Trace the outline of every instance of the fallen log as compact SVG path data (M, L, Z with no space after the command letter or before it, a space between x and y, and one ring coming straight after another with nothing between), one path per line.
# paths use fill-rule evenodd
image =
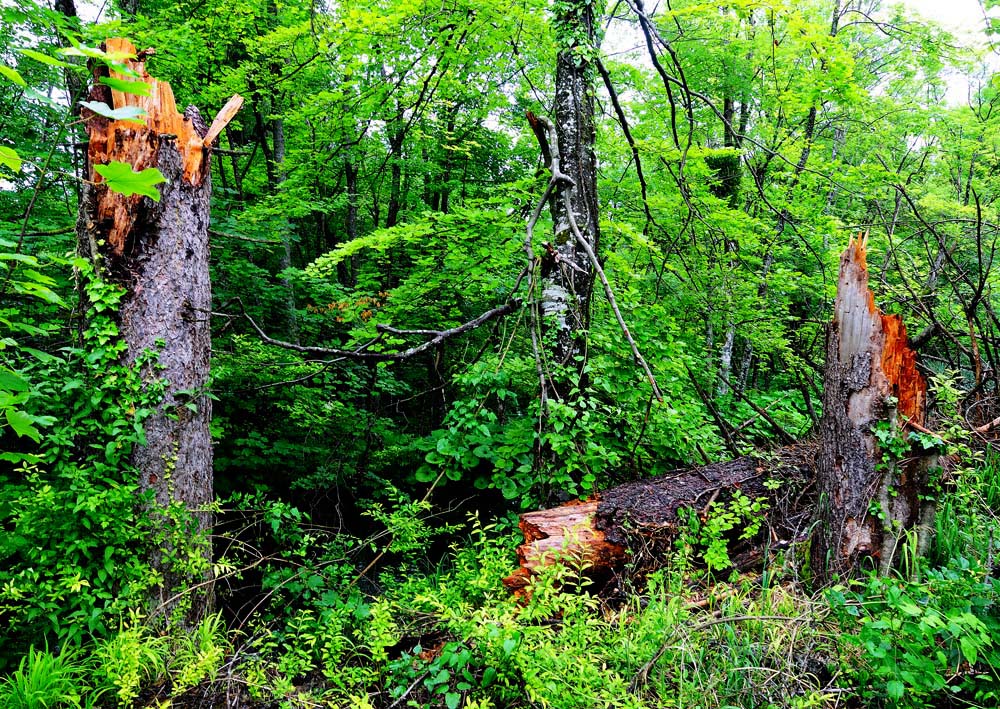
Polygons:
M569 560L584 568L591 577L606 581L628 562L632 574L658 566L687 519L683 510L693 510L704 520L715 506L725 504L739 493L752 500L763 499L769 511L767 533L774 547L791 541L809 520L797 511L803 506L801 496L812 476L817 447L810 444L798 444L780 449L774 453L748 456L625 484L605 491L586 501L576 501L554 508L526 513L521 516L520 525L526 541L517 549L519 568L504 580L505 587L516 592L522 591L539 569L558 559ZM766 484L770 480L780 481L780 486Z

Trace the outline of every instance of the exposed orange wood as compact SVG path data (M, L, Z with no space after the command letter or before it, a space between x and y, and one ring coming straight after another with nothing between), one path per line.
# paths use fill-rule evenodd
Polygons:
M916 356L914 351L909 348L905 325L899 315L889 315L881 314L882 324L885 335L885 344L882 353L882 368L898 401L898 411L908 419L918 424L922 424L924 420L926 391L926 381L916 368Z
M89 138L88 150L89 180L99 184L103 180L92 167L118 161L130 164L137 172L157 165L161 141L172 141L183 161L183 179L193 185L201 184L208 169L207 155L212 142L204 139L190 119L178 112L170 83L155 79L146 72L142 57L153 52L138 53L135 46L127 39L109 38L103 45L105 51L137 74L138 78L114 70L98 69L113 78L130 82L141 81L149 85L149 96L144 96L96 85L91 97L106 102L113 110L129 106L142 109L145 113L140 122L109 120L84 109L81 115L87 122ZM138 208L143 198L139 195L125 196L105 190L99 193L96 214L105 229L108 246L113 255L120 256L138 215ZM219 132L234 117L242 103L242 97L233 96L213 125Z
M594 518L599 502L595 498L584 502L575 501L559 507L523 514L519 524L526 542L519 546L517 552L520 569L503 581L510 590L520 590L529 583L531 576L538 568L549 564L558 557L571 558L584 567L612 568L624 559L625 551L622 546L607 541L604 532L595 527Z
M244 100L240 95L235 94L217 115L204 138L203 143L205 147L211 147L215 140L242 107Z
M872 361L873 380L880 375L885 378L880 387L888 390L884 393L898 399L898 412L918 424L923 424L926 398L926 381L917 369L915 352L909 347L905 326L900 315L887 315L876 306L873 293L868 287L868 275L866 257L867 235L860 234L852 239L841 260L841 276L838 291L836 318L841 328L841 361L849 361L850 353L881 352L879 369ZM861 299L866 303L869 317L860 317L856 310Z

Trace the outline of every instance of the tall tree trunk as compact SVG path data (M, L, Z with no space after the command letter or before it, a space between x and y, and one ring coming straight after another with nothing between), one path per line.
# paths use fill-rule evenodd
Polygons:
M138 446L131 457L142 489L153 493L153 515L161 524L164 533L151 560L161 577L151 599L152 611L193 624L212 606L209 584L178 599L177 590L187 589L211 577L211 547L207 537L212 523L213 476L210 434L211 402L207 392L211 346L209 319L211 308L208 234L211 185L209 147L224 123L231 118L242 99L232 101L206 136L197 109L190 107L183 117L177 112L169 85L149 78L140 60L128 63L151 87L150 97L117 92L95 81L90 97L116 108L131 104L146 110L145 125L108 120L85 111L89 134L87 176L77 230L82 254L104 260L106 275L127 289L120 306L120 332L127 345L126 363L142 362L144 382L165 382L164 399L145 422L146 445ZM109 190L93 167L114 161L129 163L135 171L157 167L166 179L158 202L140 195L125 196ZM136 53L126 40L108 39L106 50ZM181 543L193 543L194 555L180 548ZM101 66L96 76L108 76L108 70Z
M568 364L586 351L581 335L589 326L589 307L595 272L586 251L573 232L572 220L595 254L599 243L594 86L594 67L591 57L597 50L597 20L594 3L587 0L575 0L557 5L555 25L561 48L557 56L555 91L555 125L558 143L559 171L573 182L572 186L562 183L555 189L550 203L555 235L542 268L542 311L547 321L547 328L554 333L553 359L559 364ZM563 195L568 189L568 201Z
M390 191L387 209L386 228L395 226L398 222L399 214L401 210L402 172L402 149L405 136L404 121L401 106L399 112L393 123L393 130L390 140L390 151L389 155L390 167Z
M358 180L358 169L350 158L345 163L345 178L348 201L345 226L347 241L354 241L358 236L358 203L359 199ZM349 262L350 268L348 272L348 262L343 262L344 270L342 274L338 263L338 276L343 284L349 286L356 286L357 256L352 256Z
M820 496L819 525L812 542L812 566L819 579L825 580L867 564L884 571L892 565L900 535L926 522L934 511L926 509L921 500L935 456L906 456L905 461L894 461L884 443L888 438L904 440L898 416L922 426L927 384L915 366L915 353L908 348L905 328L899 315L885 315L876 307L868 283L865 243L861 237L853 239L841 258L834 318L827 335L827 358L824 381L823 416L820 425L821 446L817 462L817 485ZM883 440L884 450L880 450L879 435Z
M285 143L283 119L275 116L271 121L270 130L272 138L275 182L271 185L272 191L276 192L284 181L286 176L284 164L285 160ZM286 292L286 304L288 328L290 339L297 344L299 337L299 330L294 289L291 280L283 274L281 280ZM292 267L292 225L290 221L286 221L282 233L282 249L280 263L283 272Z

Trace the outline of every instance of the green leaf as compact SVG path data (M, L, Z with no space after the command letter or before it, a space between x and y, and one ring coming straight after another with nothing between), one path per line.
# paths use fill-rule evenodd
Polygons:
M14 149L0 146L0 164L8 168L16 173L20 172L22 164L22 160Z
M0 453L0 461L3 461L15 464L26 463L36 463L42 460L40 456L34 454L12 453Z
M0 74L21 87L26 87L27 85L25 81L17 71L4 65L0 65Z
M154 186L167 180L157 168L147 168L140 172L136 172L126 163L115 161L107 165L94 165L94 170L103 177L105 182L112 191L128 196L139 194L149 197L155 201L159 201L160 193Z
M73 65L39 52L28 49L22 48L17 50L18 51L28 57L45 64L63 68L73 68Z
M64 56L72 56L96 59L103 61L106 59L106 53L102 50L98 48L90 47L80 44L75 44L75 46L58 49L57 52Z
M143 81L130 81L108 77L100 77L99 82L115 90L121 91L125 93L144 96L150 96L150 85Z
M445 703L448 709L457 709L461 701L461 695L457 693L450 692L445 695Z
M28 436L36 442L40 442L40 434L33 425L34 421L30 415L18 409L6 409L6 420L11 427L18 436Z
M113 109L103 102L91 101L81 101L79 104L99 115L112 120L121 120L140 124L144 124L141 118L145 117L146 113L143 109L133 106L124 106L117 109Z
M21 392L28 391L30 387L29 382L13 371L5 368L0 368L0 389L12 392Z
M905 688L903 683L898 680L892 680L887 683L886 690L889 698L895 701L900 699L903 697Z
M969 636L962 636L959 640L960 648L963 656L969 663L973 665L977 662L978 656L978 645Z

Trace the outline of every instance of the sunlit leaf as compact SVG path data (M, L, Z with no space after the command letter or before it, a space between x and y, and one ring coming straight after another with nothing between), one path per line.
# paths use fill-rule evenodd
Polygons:
M21 87L26 87L26 82L17 71L4 65L0 65L0 74Z
M81 101L80 104L95 113L103 117L113 120L121 120L141 124L144 122L140 119L147 114L143 109L133 106L124 106L117 109L113 109L103 102L91 101Z
M60 55L67 56L74 56L104 60L106 56L105 52L98 48L85 46L77 43L75 46L63 48L57 50Z
M22 160L16 151L11 148L0 146L0 164L16 173L21 171Z
M22 48L17 50L28 57L45 64L63 68L73 68L73 65L42 53L31 49Z
M100 77L99 82L121 92L137 95L146 96L150 96L150 85L143 81L129 81L108 77Z
M157 168L148 168L139 172L134 171L130 165L122 162L115 161L106 165L95 165L94 170L103 177L105 182L112 191L128 196L139 194L150 197L155 201L160 201L160 192L154 186L167 180Z

